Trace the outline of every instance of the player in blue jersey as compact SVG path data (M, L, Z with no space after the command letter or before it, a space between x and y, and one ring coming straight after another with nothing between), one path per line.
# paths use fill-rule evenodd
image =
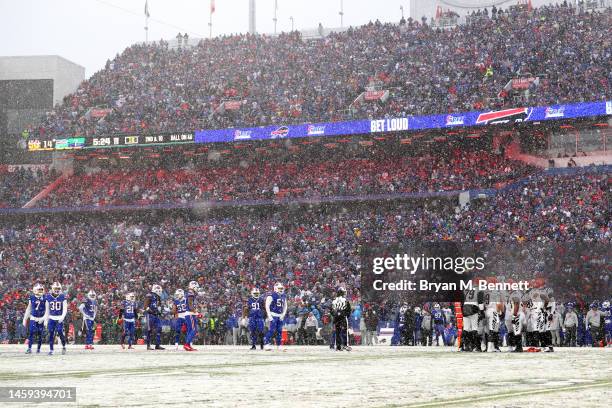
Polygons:
M97 313L98 306L96 300L96 295L95 291L91 290L87 293L85 302L80 305L79 308L80 311L83 316L83 323L85 327L86 333L85 349L92 350L94 349L93 345L93 341L95 328L95 320Z
M264 346L264 305L260 296L260 290L256 287L251 290L251 297L249 297L247 302L248 312L248 317L249 321L248 326L252 345L251 350L255 350L259 338L261 350Z
M286 297L284 293L284 286L278 281L274 286L274 291L266 297L265 303L265 307L267 315L270 320L270 326L265 338L265 350L272 350L271 343L272 338L275 332L276 334L276 341L277 349L280 349L282 334L283 323L287 310L287 304Z
M604 339L605 343L604 346L612 347L612 309L609 301L603 301L601 310L604 321L603 329L604 327Z
M187 351L198 351L190 345L197 335L197 319L202 317L197 311L196 297L199 290L199 284L195 281L191 281L188 287L188 291L186 297L186 303L187 309L185 317L185 324L187 332L184 346L182 347Z
M435 303L432 310L431 314L432 318L432 326L434 334L436 341L436 346L439 346L440 339L444 340L444 329L446 325L446 320L445 316L438 303Z
M162 292L162 287L157 284L152 286L151 292L146 295L144 306L146 319L147 345L147 350L152 350L151 343L151 337L155 334L155 350L165 350L160 344L161 342L161 321L160 317L162 313L161 296Z
M185 318L187 311L187 301L185 297L184 291L181 289L177 289L175 292L173 302L173 314L175 318L175 323L174 327L175 331L175 350L179 349L180 336L183 327L185 323Z
M124 344L126 336L128 339L128 349L133 349L133 346L135 334L135 324L138 318L138 311L134 293L128 293L125 300L121 304L119 312L118 324L123 325L123 330L121 338L121 346L123 350L125 348Z
M399 309L395 319L394 326L394 332L391 341L391 345L394 346L402 345L404 337L404 334L407 323L407 317L406 315L408 310L408 306L405 302Z
M27 328L29 333L28 338L28 347L25 354L31 354L34 337L38 335L37 349L37 353L39 353L41 348L44 332L44 323L46 306L44 296L44 287L38 283L34 285L32 292L33 294L29 296L28 305L24 314L22 325Z
M51 289L51 293L45 296L46 305L45 312L45 325L48 329L49 337L49 344L50 350L48 354L52 356L54 349L54 343L56 334L59 336L62 344L62 354L66 354L66 339L64 333L63 323L67 313L67 301L65 296L62 292L62 285L58 282L53 282Z

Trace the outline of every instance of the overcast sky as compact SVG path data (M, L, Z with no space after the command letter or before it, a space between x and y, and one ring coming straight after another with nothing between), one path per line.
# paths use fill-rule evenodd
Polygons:
M86 67L87 78L103 67L107 59L111 58L133 43L144 41L144 0L0 0L0 56L33 55L59 55ZM208 36L208 27L210 0L149 0L149 40L172 39L179 32L188 32L191 37ZM325 27L340 27L340 0L278 0L278 31L288 31L291 27L290 16L294 17L296 30L315 28L320 21ZM409 8L409 0L344 0L344 25L360 25L377 18L383 21L400 21L400 5L404 6L406 16ZM216 11L213 15L213 35L248 31L248 0L216 0ZM274 0L257 0L257 32L273 32L273 22Z

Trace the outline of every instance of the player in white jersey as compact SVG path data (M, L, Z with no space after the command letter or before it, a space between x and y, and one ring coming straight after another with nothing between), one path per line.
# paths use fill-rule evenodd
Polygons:
M466 290L464 294L463 313L463 332L462 336L463 350L468 352L475 351L481 351L480 346L480 341L478 337L479 316L484 314L484 302L483 293L478 290L478 286L479 278L474 278L472 282L473 284L472 289Z
M486 350L489 352L499 352L499 332L501 325L501 317L504 310L505 292L496 290L487 290L484 294L485 315L486 319L485 326L485 331L487 339Z
M544 347L546 352L550 352L554 351L552 345L552 337L550 331L551 330L549 316L552 321L552 313L554 310L554 302L549 301L552 293L551 289L538 288L532 290L530 293L530 320L534 346Z
M539 311L537 304L539 301L539 293L537 289L531 289L523 294L523 303L525 312L526 324L526 345L532 347L539 346L539 334L538 327Z
M522 352L522 335L525 324L525 315L522 309L522 301L523 293L517 290L506 293L505 320L505 324L508 331L508 347L509 351L518 352Z
M540 296L542 303L542 318L544 322L542 330L540 330L540 342L541 346L546 348L545 352L553 352L552 333L553 315L556 309L556 305L552 291L550 288L546 288L540 291Z

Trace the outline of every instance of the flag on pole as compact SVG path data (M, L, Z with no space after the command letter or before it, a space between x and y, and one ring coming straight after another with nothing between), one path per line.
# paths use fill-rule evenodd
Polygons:
M215 11L215 0L211 0L210 3L210 12L212 15Z
M144 13L147 18L151 17L150 16L148 5L148 0L146 0L145 3Z

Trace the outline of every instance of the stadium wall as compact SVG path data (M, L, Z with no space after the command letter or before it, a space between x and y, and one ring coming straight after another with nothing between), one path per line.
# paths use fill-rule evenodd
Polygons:
M52 109L55 104L61 103L65 96L75 91L85 76L85 68L58 56L16 56L14 57L0 57L0 90L4 97L0 96L0 135L4 136L20 134L29 125L36 123L44 113Z
M85 78L85 68L62 57L58 56L49 55L47 56L18 56L0 57L0 80L32 80L49 79L53 80L53 105L60 103L65 96L75 91L79 85Z

